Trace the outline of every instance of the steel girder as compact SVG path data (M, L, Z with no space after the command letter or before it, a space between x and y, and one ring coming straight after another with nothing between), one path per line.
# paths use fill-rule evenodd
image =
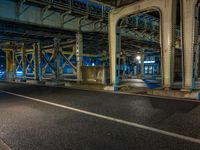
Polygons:
M182 21L183 35L183 81L183 90L191 91L195 89L196 87L195 83L197 76L198 62L199 56L199 19L200 21L199 15L200 5L199 0L191 0L189 1L185 0L181 0L182 17L183 23Z
M20 25L17 25L17 27L11 27L14 29L10 30L12 28L8 26L7 26L0 31L5 32L1 35L5 37L1 37L5 40L8 40L9 38L13 40L21 40L21 41L25 40L31 42L29 43L36 41L45 41L45 38L49 38L49 40L51 40L55 37L64 38L75 38L75 37L71 31L64 31L63 29L57 32L62 32L62 33L66 32L69 34L57 34L57 35L46 30L47 27L41 27L43 26L39 27L42 28L40 32L35 30L31 31L30 29L24 30L27 28L22 27L20 28ZM122 36L128 37L127 38L127 39L131 38L135 41L137 40L141 42L142 41L147 42L145 41L153 42L157 42L159 45L159 36L157 33L153 32L147 32L146 28L140 28L143 26L140 26L140 27L128 29L127 28L123 29ZM47 1L27 0L26 2L22 4L22 7L29 9L22 13L21 16L26 15L26 16L31 12L28 12L36 6L39 8L44 8L44 6L48 6L47 3L57 3L62 4L58 1ZM102 21L97 19L89 25L87 19L91 19L86 17L85 16L86 19L81 24L81 26L83 26L88 29L92 29L90 25L95 26L97 27L93 27L99 32L104 28L106 28L106 24L104 22L102 25ZM95 39L97 35L102 33L99 33L95 32L95 34L89 33L88 32L84 34L92 35L93 36L91 39L96 42L92 42L90 43L95 43L88 47L90 48L88 49L95 49L97 43ZM101 48L97 47L100 49L108 49L108 47L104 48L106 47L103 45L108 45L106 39L107 41L107 37L106 32L104 37L106 37L104 42L100 42ZM53 6L50 7L52 8L47 9L48 7L46 9L51 12L51 11L55 11L56 13L61 11L53 9L52 10ZM65 16L65 17L69 15L70 14L66 12L64 13L59 13L62 15L60 16ZM146 23L145 18L149 18L147 16L145 16L141 18L143 19L139 21L141 22L144 20ZM53 15L46 19L49 20L53 20L54 13ZM154 17L149 17L152 21L152 22L156 22ZM32 7L33 2L34 4L38 3L37 5L33 6ZM27 7L24 6L29 6L30 4L31 8ZM20 31L15 29L19 28L20 30ZM15 33L14 36L12 37L13 33ZM60 22L55 20L54 22ZM98 38L99 41L102 38ZM31 24L27 24L26 26L30 25ZM18 36L16 37L18 38L13 38L13 37ZM16 22L15 24L16 24L20 24ZM84 44L84 46L89 44L87 44ZM9 36L9 34L12 34L12 35ZM131 49L131 46L128 48ZM70 18L66 17L69 19L72 19ZM25 20L28 18L24 18ZM5 20L1 22L3 23ZM7 34L8 38L6 38ZM44 24L42 25L45 25L45 21ZM67 1L66 4L68 4ZM36 17L35 20L37 20ZM157 23L152 23L155 24ZM155 28L156 30L156 25ZM140 29L142 30L137 30ZM53 31L55 30L50 30ZM85 40L88 41L90 40ZM128 44L123 44L126 45Z
M140 13L140 12L151 11L159 11L161 14L161 35L160 33L161 41L162 57L163 83L163 87L167 89L171 87L172 81L172 73L173 73L172 69L173 59L172 59L175 48L174 44L175 42L174 38L175 38L176 16L176 0L149 0L147 1L141 1L127 6L122 8L116 9L115 9L110 13L109 20L109 30L110 52L110 58L111 64L110 68L111 76L111 83L115 86L117 81L116 78L116 57L117 59L116 52L118 51L119 47L117 47L117 43L119 42L117 36L117 25L120 19L124 18L124 17Z

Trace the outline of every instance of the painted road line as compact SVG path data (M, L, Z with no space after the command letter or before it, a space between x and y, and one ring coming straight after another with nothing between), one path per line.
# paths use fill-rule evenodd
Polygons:
M166 131L159 129L147 126L132 122L127 121L120 119L95 113L79 109L63 105L51 102L50 102L40 99L35 98L22 95L14 93L8 91L0 90L0 92L2 92L11 95L27 99L49 105L65 109L77 112L91 116L102 119L118 123L134 127L157 133L168 136L183 140L195 143L200 144L200 139L195 138L171 132Z
M4 142L0 139L0 150L11 150Z

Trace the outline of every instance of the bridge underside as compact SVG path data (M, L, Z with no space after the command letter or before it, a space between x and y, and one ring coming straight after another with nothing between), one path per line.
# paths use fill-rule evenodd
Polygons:
M79 85L97 84L106 89L120 89L125 86L136 88L147 89L158 88L165 92L174 89L179 91L190 92L195 91L199 89L198 80L200 75L198 66L199 64L199 11L198 0L192 0L188 2L187 0L150 0L146 1L134 0L125 1L81 0L26 0L22 1L14 0L3 0L0 4L0 40L1 58L0 78L10 81L14 81L43 84L47 83L58 85L62 84L69 85ZM3 72L5 67L5 75Z

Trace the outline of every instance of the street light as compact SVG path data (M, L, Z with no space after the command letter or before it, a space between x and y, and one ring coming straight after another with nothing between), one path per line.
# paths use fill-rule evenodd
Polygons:
M136 58L139 62L141 60L141 56L137 55L139 56L136 56Z

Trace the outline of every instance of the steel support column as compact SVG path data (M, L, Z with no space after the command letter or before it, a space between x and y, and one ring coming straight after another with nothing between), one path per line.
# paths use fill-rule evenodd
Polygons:
M198 72L198 71L200 67L199 68L199 64L200 50L199 52L200 48L198 43L197 48L197 50L195 56L195 79L198 80L198 75L199 77Z
M142 50L141 55L141 78L145 77L144 76L144 63L145 55L144 50Z
M126 69L125 71L126 67L126 54L124 54L123 59L123 79L127 78L126 77Z
M42 53L41 43L39 42L37 43L38 51L38 73L39 81L42 81L42 68L41 64L42 56L41 57Z
M118 26L117 31L117 36L116 34L117 38L117 49L116 49L118 61L118 69L117 70L118 72L117 75L118 73L116 83L117 84L121 83L120 82L120 73L121 59L121 30Z
M5 49L4 51L6 55L6 68L5 72L6 76L6 80L11 80L12 76L12 74L11 74L13 70L12 63L12 59L11 55L10 51L11 53L10 49Z
M196 24L196 19L198 18L197 14L198 15L196 6L197 4L197 0L182 0L182 21L183 39L183 56L184 60L183 64L184 76L183 86L183 90L187 90L190 91L195 89L195 56L194 56L197 50L198 46L198 32Z
M60 47L60 39L56 38L54 38L54 51L55 65L55 71L56 81L59 81L60 79L60 59L59 55Z
M82 72L81 70L83 62L83 57L82 59L83 53L83 37L82 32L81 34L80 32L76 34L76 51L77 65L77 81L80 82L82 81Z
M17 78L16 77L16 48L13 48L12 51L12 55L13 69L13 79Z
M25 45L23 42L21 51L22 65L22 70L23 74L22 79L25 80L26 78L26 50Z
M109 18L109 35L110 57L110 71L111 77L110 75L112 85L116 85L116 52L118 47L117 46L117 38L116 34L117 30L117 24L120 19L127 16L134 14L134 15L140 12L146 11L153 10L159 11L161 15L161 27L160 31L161 31L160 37L161 39L162 59L162 64L163 72L162 70L163 82L163 87L167 89L171 87L172 78L172 61L171 63L172 55L172 51L174 51L174 46L175 40L174 42L175 25L176 7L176 0L149 0L147 1L143 1L139 2L120 8L115 9L110 13Z
M34 56L34 76L35 80L39 81L39 67L40 69L39 62L39 48L37 43L35 43L33 44Z
M9 71L10 62L9 61L9 50L4 50L6 57L6 76Z

